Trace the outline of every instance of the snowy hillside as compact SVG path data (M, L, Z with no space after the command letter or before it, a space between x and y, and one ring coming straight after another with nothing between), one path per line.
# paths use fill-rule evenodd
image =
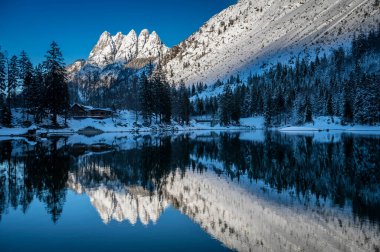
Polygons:
M162 58L162 65L170 82L178 83L184 81L187 85L199 82L209 84L237 73L245 75L252 71L257 71L278 62L292 62L297 55L313 55L316 51L328 54L332 48L339 46L347 46L354 34L376 29L380 19L380 6L376 6L374 0L317 0L313 1L297 0L284 0L280 1L270 0L241 0L236 4L231 6L213 17L196 32L178 45L170 49L163 44L155 31L150 34L148 30L142 30L138 36L134 30L125 35L120 32L113 36L107 31L103 32L86 61L78 61L67 67L70 82L83 86L85 81L97 82L93 79L99 77L101 81L96 85L107 86L120 75L124 68L140 69L152 60Z
M246 74L252 71L259 71L261 67L270 65L279 61L287 62L301 53L305 55L314 54L316 49L328 54L332 47L347 45L354 33L366 32L370 29L376 29L380 18L380 7L375 5L375 0L317 0L313 1L297 0L284 0L280 1L270 0L241 0L236 4L231 6L213 17L207 22L195 33L187 39L171 49L166 55L163 63L169 80L178 83L183 80L187 85L201 81L208 84L236 73Z

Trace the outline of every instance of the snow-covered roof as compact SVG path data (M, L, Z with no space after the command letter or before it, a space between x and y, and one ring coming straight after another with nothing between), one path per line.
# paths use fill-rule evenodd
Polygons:
M73 108L75 106L77 106L83 109L84 110L88 111L99 110L112 112L112 109L108 108L96 108L91 106L85 105L83 105L75 103L76 104L74 104L70 107Z

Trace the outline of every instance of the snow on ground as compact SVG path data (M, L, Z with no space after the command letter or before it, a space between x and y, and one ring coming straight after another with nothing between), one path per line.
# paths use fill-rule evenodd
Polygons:
M253 127L257 129L264 129L264 117L262 116L256 116L258 117L242 118L240 120L240 124L246 126Z
M203 130L207 130L248 129L263 129L263 117L246 118L242 119L239 126L222 126L219 124L213 126L209 123L202 123L191 120L190 125L181 125L173 121L171 125L159 124L155 123L153 117L153 124L148 127L143 127L143 122L140 116L136 125L135 120L135 114L129 111L120 111L118 117L100 120L88 118L79 120L71 119L68 121L69 129L64 129L63 131L70 130L76 132L87 127L92 127L102 131L110 133L111 132L148 132L171 131L182 131Z
M195 103L196 99L200 99L204 100L207 98L211 98L216 97L222 94L226 85L230 85L228 86L233 90L234 90L239 86L245 85L242 83L236 84L226 84L219 86L208 86L207 89L206 89L199 93L190 97L190 101Z
M376 134L380 134L380 125L371 126L367 125L342 125L341 120L337 117L322 116L314 118L313 123L307 123L301 126L289 126L280 128L279 131L284 132L303 132L324 131L341 131L355 133Z
M119 112L117 117L113 118L101 119L85 118L87 119L69 119L67 122L68 127L61 129L45 129L39 128L36 133L58 134L57 135L76 133L87 128L92 128L105 133L139 132L151 132L174 131L212 130L228 130L251 129L263 129L263 117L249 118L245 118L241 120L241 124L238 126L222 126L219 124L213 126L209 123L202 123L191 120L190 125L181 125L173 121L171 125L163 124L156 124L154 118L152 125L148 127L143 126L143 121L141 116L136 124L135 122L135 116L133 112L124 110ZM28 128L24 128L20 126L16 126L13 128L0 128L0 136L18 136L27 134L28 130L37 128L38 127L34 125ZM59 121L62 125L64 120L60 117ZM46 126L47 122L43 122ZM13 125L21 125L16 123Z
M46 133L49 135L58 134L56 135L73 134L90 127L102 133L112 133L133 132L137 134L149 134L161 132L188 132L198 130L210 130L214 131L235 130L259 130L264 129L264 118L261 116L240 119L240 125L222 126L219 124L212 126L207 122L202 123L191 120L190 125L181 125L173 121L171 125L153 123L150 127L144 126L141 116L136 124L134 112L126 111L120 111L117 117L104 119L103 120L90 118L82 119L70 119L67 121L68 127L63 129L47 129L39 128L35 125L25 128L21 127L7 128L0 128L0 136L17 136L26 135L29 130L38 128L37 133ZM290 125L286 127L272 128L288 134L290 133L330 131L337 131L355 134L380 134L380 125L373 126L357 125L341 125L340 119L336 117L331 117L324 116L314 118L314 122L305 124L301 126L294 126ZM331 141L331 134L325 134L325 139ZM60 118L61 124L64 120Z

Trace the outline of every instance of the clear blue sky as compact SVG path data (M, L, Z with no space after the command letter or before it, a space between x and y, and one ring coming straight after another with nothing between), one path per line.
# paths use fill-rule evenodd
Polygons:
M86 58L102 32L106 30L113 34L120 31L126 34L133 28L138 33L144 28L157 31L164 43L171 47L185 39L194 32L206 21L214 15L230 5L234 4L237 0L139 0L135 1L129 0L34 0L0 0L0 45L3 50L7 50L9 55L17 54L24 49L29 55L34 63L41 62L51 42L55 40L62 50L67 64L79 58Z

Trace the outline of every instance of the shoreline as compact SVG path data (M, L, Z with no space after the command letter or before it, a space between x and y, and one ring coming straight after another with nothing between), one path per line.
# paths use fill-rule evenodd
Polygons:
M155 130L146 128L134 130L132 129L100 131L94 135L110 134L121 133L119 134L130 133L140 135L140 133L151 135L171 132L175 133L180 132L213 131L244 131L248 132L269 130L272 131L277 131L283 133L347 133L360 134L367 133L374 135L380 135L380 126L364 126L365 128L327 128L322 129L299 126L279 127L266 129L262 127L259 128L246 126L231 126L229 127L207 127L201 128L197 127L191 128L162 128ZM18 138L22 137L29 138L27 137L55 136L64 136L81 135L88 136L92 135L90 131L86 135L86 130L81 129L79 130L72 130L68 129L64 130L47 130L43 129L41 130L37 129L36 134L26 134L30 128L0 128L0 137L5 137ZM6 134L2 133L2 129L13 133ZM356 125L361 127L364 125Z

